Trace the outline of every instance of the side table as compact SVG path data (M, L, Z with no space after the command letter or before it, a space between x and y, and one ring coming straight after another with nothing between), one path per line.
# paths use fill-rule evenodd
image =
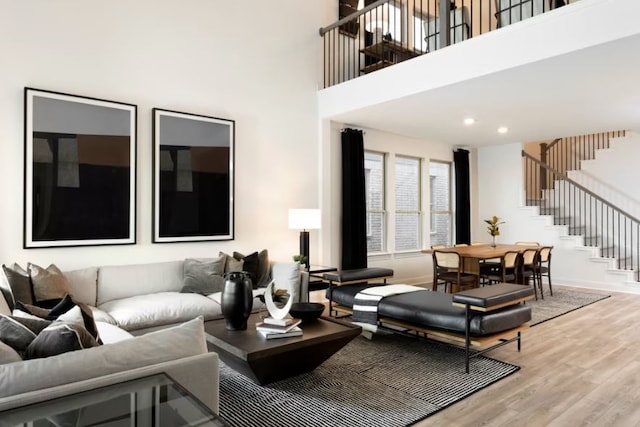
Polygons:
M339 271L336 267L321 266L317 266L311 265L307 271L309 275L309 284L308 288L309 292L314 291L328 289L329 284L323 280L323 273Z

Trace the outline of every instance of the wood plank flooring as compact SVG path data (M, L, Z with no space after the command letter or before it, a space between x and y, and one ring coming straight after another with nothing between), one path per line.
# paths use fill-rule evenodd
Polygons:
M520 366L520 370L509 377L478 392L417 424L416 427L441 426L640 426L640 295L612 293L609 298L533 327L524 333L522 351L518 353L515 344L502 347L486 355ZM324 299L322 292L314 292L313 300L320 301Z

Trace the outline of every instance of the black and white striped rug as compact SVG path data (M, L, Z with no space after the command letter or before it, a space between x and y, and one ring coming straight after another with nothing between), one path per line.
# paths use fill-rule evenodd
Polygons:
M464 373L464 351L454 346L396 335L377 335L371 341L358 337L312 372L260 387L221 363L220 376L220 415L233 427L335 427L408 426L517 371L519 367L482 356L471 359L470 374Z

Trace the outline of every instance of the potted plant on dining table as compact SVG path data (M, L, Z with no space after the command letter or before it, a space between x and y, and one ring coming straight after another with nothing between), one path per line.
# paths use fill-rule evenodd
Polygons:
M487 231L492 237L492 241L491 246L496 248L496 236L500 235L499 225L504 224L504 221L501 221L500 218L494 215L491 219L485 219L484 222L488 224Z

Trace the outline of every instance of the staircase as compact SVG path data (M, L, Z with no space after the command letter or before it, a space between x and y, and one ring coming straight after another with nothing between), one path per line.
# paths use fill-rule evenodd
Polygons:
M542 162L529 154L523 153L525 160L526 194L527 206L523 208L523 214L541 219L529 224L545 223L536 233L551 233L543 241L554 241L554 252L561 252L562 265L554 264L554 276L570 278L563 283L590 287L640 293L640 188L637 184L640 172L634 171L634 161L640 153L640 136L633 134L623 136L618 133L608 134L606 143L595 146L590 142L575 140L568 146L561 147L559 139L553 143L562 155L554 154L548 156L549 162Z

